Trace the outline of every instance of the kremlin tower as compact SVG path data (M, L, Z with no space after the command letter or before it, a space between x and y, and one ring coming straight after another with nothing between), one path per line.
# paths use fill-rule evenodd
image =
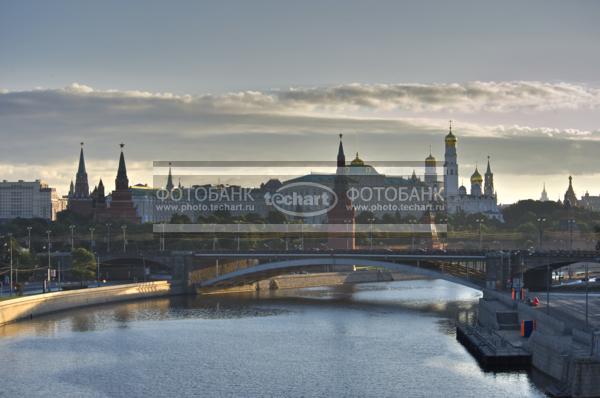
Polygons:
M457 140L452 131L452 121L450 121L449 132L445 138L445 152L444 175L444 187L446 199L451 201L458 196L458 170L456 146Z
M124 144L120 144L121 150L117 175L115 181L115 190L112 192L111 197L110 205L103 210L98 212L97 217L100 221L107 220L122 220L134 224L139 224L141 220L137 213L132 200L132 193L129 187L129 183L123 150Z
M338 200L333 209L328 213L327 222L331 225L328 236L328 247L331 249L355 249L355 210L350 199L347 195L348 183L347 171L345 157L342 140L342 134L340 134L340 141L338 150L336 174L334 178L334 191ZM360 161L357 154L355 165Z
M81 144L78 168L76 175L75 186L71 180L68 198L67 208L74 213L84 216L93 216L93 200L90 194L89 189L88 178L85 165L84 153L83 148L84 144L82 141Z
M91 217L97 221L120 220L135 224L139 224L141 220L137 213L133 203L131 189L130 191L123 150L124 144L121 144L121 151L117 175L115 182L115 189L111 195L110 201L107 201L105 194L105 188L101 178L99 182L90 195L89 188L88 179L86 171L83 150L83 143L81 143L81 147L79 163L75 184L71 183L68 199L68 204L67 208L74 213L83 216Z

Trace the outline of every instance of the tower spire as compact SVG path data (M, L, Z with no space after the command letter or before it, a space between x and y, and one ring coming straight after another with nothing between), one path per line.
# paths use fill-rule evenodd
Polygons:
M126 167L125 162L123 150L124 145L122 142L120 145L121 150L118 169L117 175L115 183L116 190L127 190L129 187L129 183L127 175Z
M85 163L84 156L83 148L84 144L85 143L81 142L80 145L81 146L80 153L78 169L78 173L86 173Z
M173 190L174 186L172 178L171 163L170 161L169 164L169 170L168 175L167 182L165 187L168 192L169 190L169 192Z
M345 157L342 139L343 138L343 134L339 134L340 143L339 143L337 159L337 166L338 168L343 167L341 168L345 167Z
M84 153L83 149L84 143L80 142L80 154L77 174L76 175L74 194L77 197L81 198L85 198L89 197L89 189L88 178L85 165Z
M490 161L490 157L488 154L487 159L487 169L485 174L484 193L487 196L491 196L495 195L495 192L493 178L493 174L491 170Z

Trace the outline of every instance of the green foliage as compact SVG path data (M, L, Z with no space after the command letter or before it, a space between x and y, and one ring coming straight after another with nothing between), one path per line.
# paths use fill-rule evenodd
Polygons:
M83 280L95 278L96 272L96 262L94 254L87 250L83 248L76 248L72 253L72 259L71 274L76 278L80 280L83 285Z

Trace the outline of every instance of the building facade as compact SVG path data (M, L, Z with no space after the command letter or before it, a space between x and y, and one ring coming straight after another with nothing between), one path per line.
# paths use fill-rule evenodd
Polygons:
M20 180L15 182L10 182L5 180L0 183L0 221L6 221L17 218L26 218L24 219L39 218L49 220L56 220L56 214L60 209L61 203L55 189L48 187L48 185L39 180L29 182Z

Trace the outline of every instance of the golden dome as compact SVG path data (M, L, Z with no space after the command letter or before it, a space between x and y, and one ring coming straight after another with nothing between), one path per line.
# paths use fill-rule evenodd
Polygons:
M358 151L356 154L355 160L354 158L351 162L351 166L364 166L364 161L359 158Z
M430 153L428 157L425 160L425 164L428 166L436 166L436 161L435 157L433 157L431 153Z
M483 178L476 167L476 169L474 173L472 174L471 179L471 184L480 184L483 182Z
M445 140L446 145L455 145L457 140L453 133L452 132L452 121L450 121L449 131L450 132L446 135Z

